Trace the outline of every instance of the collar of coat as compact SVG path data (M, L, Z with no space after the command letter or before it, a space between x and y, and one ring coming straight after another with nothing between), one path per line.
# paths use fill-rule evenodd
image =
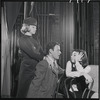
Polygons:
M49 66L56 75L58 75L58 65L56 61L55 62L55 67L53 63L55 61L52 59L51 58L49 55L44 58L47 62L48 62Z

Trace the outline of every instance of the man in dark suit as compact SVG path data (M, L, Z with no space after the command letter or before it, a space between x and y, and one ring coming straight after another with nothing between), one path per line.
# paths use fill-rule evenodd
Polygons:
M46 50L46 52L47 54L44 59L37 64L35 74L36 76L34 78L31 82L27 96L27 98L55 98L55 92L57 87L58 75L59 74L64 73L64 69L63 69L57 64L57 60L58 60L61 53L60 48L60 44L59 44L55 42L51 42L47 45Z

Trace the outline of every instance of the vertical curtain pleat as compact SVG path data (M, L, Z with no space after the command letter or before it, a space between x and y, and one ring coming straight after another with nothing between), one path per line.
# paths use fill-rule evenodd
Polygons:
M74 19L73 7L73 3L69 3L65 2L63 3L61 3L61 15L60 13L61 17L61 24L60 22L61 26L60 25L61 30L60 32L61 32L62 47L62 56L61 63L63 64L61 64L64 69L66 67L66 63L70 58L70 53L73 49L73 45L74 35L74 21L73 17Z
M69 22L70 20L69 25L69 38L70 36L69 45L70 49L68 50L71 50L67 53L71 54L69 53L73 50L74 46L74 35L75 37L74 30L75 32L74 25L74 15L73 6L73 2L70 6L71 11L69 11L70 13ZM70 55L69 54L69 56L70 56Z
M44 22L43 20L44 24L44 27L45 25L44 30L44 41L43 43L44 45L46 41L46 36L45 38L46 34L46 16L44 16ZM46 15L47 14L46 11L46 2L44 2L44 14ZM45 45L43 46L45 49Z
M93 3L93 27L94 31L93 32L94 44L93 48L94 52L93 50L94 56L93 58L95 59L93 59L94 63L95 64L99 64L99 54L98 56L99 52L99 49L100 51L99 46L99 41L100 27L100 2L97 2Z
M41 26L40 26L42 30L41 36L42 36L41 42L42 42L42 47L43 47L43 30L44 28L43 28L44 26L43 26L43 16L41 16ZM42 5L43 5L43 3L41 3L41 8L42 9L40 13L40 15L42 13L43 14L43 6ZM42 27L41 26L42 26Z
M27 16L27 2L24 2L24 20Z
M19 13L20 8L22 4L22 2L5 2L6 8L6 16L7 20L8 28L9 33L12 32L14 24L15 24L17 17Z
M62 54L60 58L59 62L61 66L61 67L65 68L66 61L70 59L70 51L72 51L74 44L73 46L74 38L74 18L73 5L72 3L70 4L66 2L59 4L61 3L55 2L57 3L53 2L43 2L39 3L41 2L37 3L37 14L39 19L38 20L39 26L39 30L37 31L40 37L40 42L44 50L45 50L45 48L48 42L52 41L56 41L60 43L61 43ZM50 13L53 14L55 15L50 15ZM61 8L60 6L61 4Z
M16 46L16 37L14 29L14 25L16 21L16 19L18 15L21 5L22 2L18 3L20 2L4 2L4 7L2 11L2 63L1 70L2 68L1 77L1 96L4 97L10 97L11 95L11 90L13 85L12 80L13 80L12 77L12 67L15 62L15 58Z
M2 63L1 70L2 68L1 77L2 75L1 80L1 96L8 97L10 97L11 83L11 79L10 72L11 74L10 65L10 47L9 43L8 32L7 24L6 21L7 23L6 18L6 9L4 5L4 8L2 10Z
M98 45L100 43L98 42L95 44L95 40L99 41L98 40L98 38L94 37L98 35L99 31L99 12L98 14L99 10L99 5L97 2L97 5L95 5L96 3L93 2L89 3L85 2L83 3L78 3L74 10L75 12L76 10L77 14L74 14L75 18L76 20L76 18L78 19L77 22L75 20L75 26L77 26L77 28L75 28L75 40L77 40L77 42L75 42L75 48L79 49L83 49L86 50L88 56L89 62L89 64L98 64L98 56L96 54L98 54L98 47L95 47L96 44ZM94 10L96 7L98 10ZM95 53L95 49L97 49L96 53Z
M3 37L6 37L7 33L6 32L5 25L6 21L5 23L5 19L4 15L5 17L4 12L4 8L2 6L1 11L1 16L2 14L1 18L3 19L1 21L2 25L1 23L2 33L5 33L0 35L2 36L1 40L2 38L1 51L1 59L2 57L1 62L1 95L2 93L3 81L4 73L4 69L6 57L4 54L5 54L5 48L6 44L5 46L6 42L6 38Z
M49 42L49 36L48 38L49 33L48 35L49 27L49 17L47 17L47 34L46 39L47 37L47 42ZM49 14L49 3L47 1L47 14Z
M33 6L34 8L34 2L24 2L24 19L28 17L33 17L34 13L33 10L34 10Z

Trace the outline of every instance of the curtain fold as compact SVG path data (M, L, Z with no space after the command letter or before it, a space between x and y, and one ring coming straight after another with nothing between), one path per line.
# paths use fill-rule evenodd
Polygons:
M13 29L13 27L16 21L17 17L19 13L20 7L21 9L22 2L5 2L6 10L6 16L8 27L9 34Z
M74 14L75 30L75 35L74 44L74 48L79 49L80 49L86 50L88 56L89 64L94 64L98 65L99 64L98 59L99 48L98 50L99 40L98 42L99 38L98 39L99 35L99 25L100 27L99 22L100 22L99 19L100 16L99 13L100 10L99 9L100 6L98 2L96 3L97 2L93 2L89 3L85 2L83 3L74 3Z
M6 12L5 8L6 7L2 8L2 45L1 43L2 47L1 52L2 56L1 69L1 96L5 96L10 97L11 83L11 79L10 72L11 74L10 65L10 51L9 40L7 32L8 34L8 30L6 20Z
M60 26L61 24L60 29L61 36L62 40L61 38L62 42L62 48L61 46L62 51L61 60L61 64L63 68L66 68L66 63L69 59L70 61L70 56L72 49L73 51L73 45L74 47L73 43L74 45L74 26L75 28L74 23L74 16L73 7L73 3L62 2L61 4L60 19Z
M34 2L24 2L24 19L28 17L33 17L34 15Z
M14 58L15 52L14 53L15 46L14 48L15 43L14 38L15 36L14 31L14 27L17 17L19 13L19 12L22 2L4 2L4 6L2 8L2 33L1 32L2 37L2 41L1 46L2 44L1 53L2 51L1 55L2 54L1 58L2 56L1 60L2 58L1 67L1 97L2 97L6 98L11 96L12 82L12 74L11 70L12 72L11 68L13 63L14 63L15 57Z

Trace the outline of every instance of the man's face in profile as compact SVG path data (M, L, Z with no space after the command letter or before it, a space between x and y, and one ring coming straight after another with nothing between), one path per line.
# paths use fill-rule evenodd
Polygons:
M59 60L60 53L61 55L60 46L59 45L55 45L55 46L51 53L52 53L52 57L57 60L58 58Z

